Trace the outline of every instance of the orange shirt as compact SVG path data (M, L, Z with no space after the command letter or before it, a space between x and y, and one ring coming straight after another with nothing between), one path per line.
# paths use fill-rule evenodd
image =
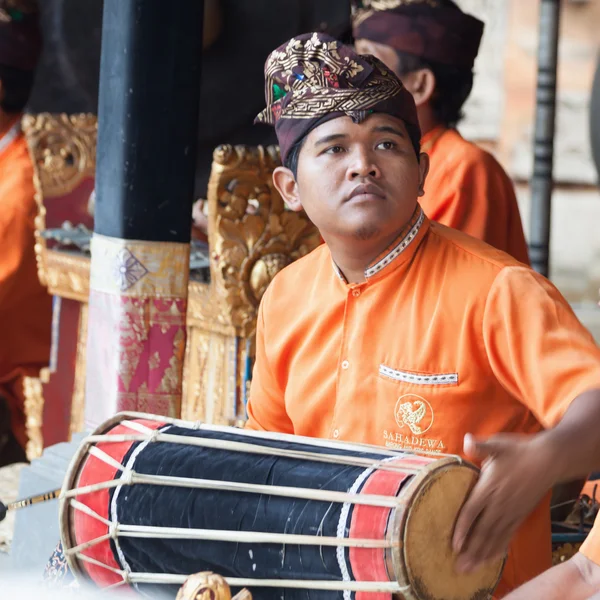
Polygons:
M34 220L37 213L37 207L34 197L33 168L24 136L18 129L16 125L3 135L4 148L0 149L0 365L0 395L8 401L11 411L13 432L23 446L26 442L22 375L38 375L40 369L48 364L50 348L51 314L51 298L38 280L34 243Z
M552 283L505 254L465 234L428 220L420 209L398 241L365 271L367 282L349 285L337 273L326 244L278 273L264 295L259 312L256 339L256 359L248 406L249 428L381 445L398 449L420 449L461 455L465 433L485 437L501 432L533 433L557 423L573 399L587 390L600 388L600 350ZM498 595L504 594L552 566L548 497L528 518L515 537Z
M506 252L521 262L529 264L528 252L513 184L501 166L492 155L474 144L467 141L455 130L438 127L426 134L422 140L422 150L430 155L430 169L425 184L425 194L420 200L422 207L430 219L464 232Z

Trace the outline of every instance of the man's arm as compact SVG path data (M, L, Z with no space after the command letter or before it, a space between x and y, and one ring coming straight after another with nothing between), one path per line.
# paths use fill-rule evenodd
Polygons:
M461 554L457 567L468 571L503 552L519 525L556 483L585 476L600 465L600 437L597 432L600 421L600 350L559 293L548 281L525 267L513 267L501 272L489 297L484 320L484 338L492 370L509 393L522 401L548 430L535 435L499 434L485 441L476 440L469 436L465 439L465 454L482 465L481 477L463 508L456 524L453 543L455 550Z
M600 600L600 566L594 563L579 552L571 559L550 569L536 578L506 596L504 600Z

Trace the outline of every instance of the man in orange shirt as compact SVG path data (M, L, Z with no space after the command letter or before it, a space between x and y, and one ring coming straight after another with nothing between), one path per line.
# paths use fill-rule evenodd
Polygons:
M414 97L423 134L421 149L429 154L431 167L421 205L429 218L474 236L511 255L521 262L529 264L528 252L512 182L500 165L489 153L462 138L455 128L462 115L461 110L472 89L473 69L484 27L481 21L461 11L453 0L362 0L355 0L353 22L357 52L374 54L397 74Z
M469 570L511 546L498 597L551 567L551 552L548 490L557 482L588 474L600 457L597 424L600 420L600 350L552 283L508 255L462 233L428 220L417 201L427 181L428 157L419 150L420 133L414 101L398 79L375 57L361 56L326 35L310 34L292 39L271 54L265 66L267 108L257 119L275 125L284 165L274 171L274 183L291 210L305 209L327 243L277 274L262 299L257 322L256 359L248 408L249 428L404 448L465 455L483 466L482 477L462 510L454 534L460 569Z
M51 299L38 280L34 247L34 219L37 213L33 182L33 168L25 140L20 128L21 116L32 86L34 73L41 47L41 38L35 14L14 8L18 3L0 4L0 465L25 459L24 448L27 441L25 426L23 376L37 376L40 369L48 364L50 347Z

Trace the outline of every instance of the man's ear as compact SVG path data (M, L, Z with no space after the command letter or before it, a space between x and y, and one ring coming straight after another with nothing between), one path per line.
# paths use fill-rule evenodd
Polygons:
M421 197L425 194L425 184L426 180L429 170L430 166L430 162L429 157L427 153L421 153L419 160L419 191L418 196Z
M408 90L413 96L416 106L419 107L424 105L430 102L436 87L436 79L434 74L429 68L423 68L410 73L403 77L403 82Z
M288 208L293 211L298 212L302 210L302 206L299 195L298 188L293 172L286 167L280 166L273 171L273 182L276 188L279 192Z

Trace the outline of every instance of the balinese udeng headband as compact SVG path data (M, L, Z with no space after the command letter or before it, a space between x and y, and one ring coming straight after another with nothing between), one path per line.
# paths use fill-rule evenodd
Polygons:
M478 52L485 24L478 19L461 11L458 7L444 5L440 0L352 0L353 16L353 32L355 39L366 39L393 47L395 50L415 55L424 59L448 65L472 69Z
M411 94L406 90L397 76L375 57L368 55L359 55L350 47L345 45L324 33L309 33L291 39L270 54L265 65L265 87L266 107L257 117L255 122L274 125L280 146L281 157L284 164L291 148L313 128L329 120L343 116L349 116L356 122L360 122L373 112L383 112L401 119L419 137L419 126L415 104Z

